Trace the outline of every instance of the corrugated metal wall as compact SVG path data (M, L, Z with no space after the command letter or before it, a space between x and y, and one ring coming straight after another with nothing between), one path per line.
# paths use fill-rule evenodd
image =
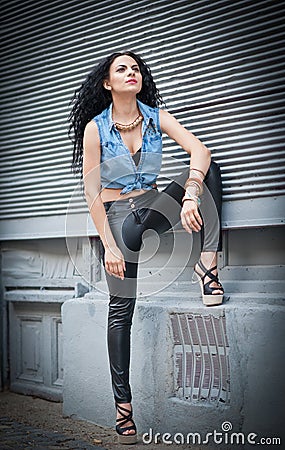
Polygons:
M211 149L213 157L221 166L222 170L225 202L263 197L269 202L271 197L285 194L284 166L284 118L282 114L284 71L280 54L284 39L283 28L284 2L267 0L253 1L244 0L232 1L177 0L173 2L165 0L76 1L52 0L48 2L39 0L21 2L4 0L2 4L2 52L1 123L0 128L2 144L1 157L1 219L13 219L65 214L69 199L76 183L70 171L72 148L67 136L68 104L74 90L78 88L87 73L100 59L113 51L131 49L142 55L149 64L168 108L181 122L198 136ZM159 182L162 188L167 177L179 172L182 162L187 156L176 144L165 138L163 170ZM86 211L86 205L78 196L73 205L73 212ZM174 165L173 156L178 159Z

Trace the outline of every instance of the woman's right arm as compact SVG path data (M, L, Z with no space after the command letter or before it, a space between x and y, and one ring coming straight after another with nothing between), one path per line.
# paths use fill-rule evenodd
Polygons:
M124 280L125 263L124 258L120 250L117 246L109 225L105 209L100 194L101 189L100 170L100 139L97 125L94 121L90 121L87 125L84 132L83 147L83 171L84 191L87 204L92 218L103 244L105 251L105 268L108 273Z

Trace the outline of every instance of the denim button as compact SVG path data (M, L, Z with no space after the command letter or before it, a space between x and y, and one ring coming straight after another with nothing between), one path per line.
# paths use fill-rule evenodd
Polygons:
M133 201L132 197L131 199L130 197L129 202L132 203Z
M131 208L135 208L135 204L133 202L131 205Z

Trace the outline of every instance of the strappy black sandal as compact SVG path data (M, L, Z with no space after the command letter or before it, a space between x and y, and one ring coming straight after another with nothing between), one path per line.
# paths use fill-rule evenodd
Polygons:
M218 305L222 304L224 295L224 290L222 285L219 280L218 276L212 273L217 269L217 265L211 268L207 270L200 260L194 267L194 272L195 272L199 282L202 294L203 304L207 306L211 306ZM212 293L216 290L222 291L222 294L216 294ZM213 282L217 282L217 287L209 286ZM211 280L204 284L204 281L207 276ZM197 271L197 267L202 270L202 274Z
M116 426L116 431L118 434L118 442L121 444L135 444L137 441L137 431L136 426L133 419L132 418L132 410L133 409L129 410L125 408L120 405L116 404L116 407L118 411L122 417L117 419L116 420L117 425ZM130 421L133 425L127 427L123 427L123 425ZM123 434L128 430L134 430L134 433L130 434Z

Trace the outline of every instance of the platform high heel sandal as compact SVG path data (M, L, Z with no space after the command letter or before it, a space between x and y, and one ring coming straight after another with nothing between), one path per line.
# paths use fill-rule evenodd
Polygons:
M203 304L207 306L211 306L218 305L222 304L224 295L224 290L222 285L219 280L218 276L213 273L217 268L217 265L211 268L207 270L200 260L194 267L194 271L198 279L200 286L202 294ZM222 294L216 294L212 293L216 290L222 291ZM214 282L218 283L216 287L211 286L209 285ZM210 282L204 283L206 277L210 278ZM198 267L202 273L197 270Z
M137 441L137 433L136 426L133 419L132 418L132 410L133 409L129 410L125 408L120 405L116 404L116 407L118 411L122 417L117 419L116 420L117 425L116 426L116 431L118 435L118 443L123 444L135 444ZM134 433L130 434L122 434L128 430L134 430ZM131 422L132 424L133 425L127 427L123 427L127 422Z

